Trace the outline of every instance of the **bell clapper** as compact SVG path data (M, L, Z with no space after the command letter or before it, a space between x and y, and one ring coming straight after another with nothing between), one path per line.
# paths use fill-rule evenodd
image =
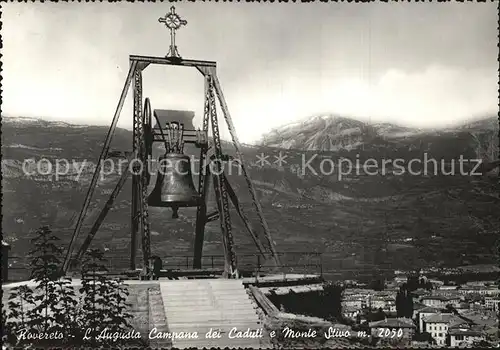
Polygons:
M178 211L178 207L172 207L172 218L175 219L179 218Z

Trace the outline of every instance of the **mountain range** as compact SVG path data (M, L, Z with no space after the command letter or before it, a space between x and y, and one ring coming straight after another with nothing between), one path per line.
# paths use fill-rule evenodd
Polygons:
M487 174L457 174L457 159L493 161L498 158L498 124L496 116L439 130L425 130L384 123L372 124L333 115L318 115L272 130L255 146L244 146L243 152L251 177L256 187L278 251L287 252L288 261L306 265L307 255L291 252L307 251L324 253L322 259L326 275L333 278L371 275L374 270L379 271L430 266L454 266L495 263L496 259L493 245L500 231L498 174L494 171ZM70 238L92 176L92 163L97 161L108 128L100 126L81 126L30 118L6 118L2 119L2 224L4 237L12 246L13 255L21 256L26 253L31 232L42 224L49 224L66 245ZM180 210L180 219L172 220L170 212L157 208L150 208L153 253L174 261L176 255L192 255L195 210L191 208ZM126 261L129 253L131 191L129 182L115 202L93 243L110 251L114 261ZM58 179L39 175L27 176L22 167L24 159L69 159L69 171ZM118 180L119 174L115 171L99 181L79 242L83 239ZM235 171L227 176L255 228L260 227L243 177ZM234 212L232 216L237 254L255 253L255 247ZM222 255L218 222L206 226L205 254ZM131 151L132 131L117 128L111 146L112 150ZM412 169L421 174L397 173L396 159L407 165L411 160L420 159ZM424 159L434 159L439 165L435 172L422 173ZM377 173L367 172L366 161L377 162ZM224 141L223 146L226 153L234 155L232 144ZM476 162L470 161L464 167L471 172ZM443 174L454 166L456 175ZM379 165L388 160L383 172ZM210 207L216 208L211 194ZM78 178L79 168L85 169Z

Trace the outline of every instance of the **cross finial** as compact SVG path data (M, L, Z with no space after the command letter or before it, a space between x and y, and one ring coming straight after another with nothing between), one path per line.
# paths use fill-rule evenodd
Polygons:
M175 6L171 6L169 14L168 12L164 17L161 17L157 20L161 23L164 23L166 27L170 29L171 42L169 51L166 57L177 58L181 58L177 50L175 43L175 31L179 29L182 25L187 25L187 21L180 18L180 17L175 11Z

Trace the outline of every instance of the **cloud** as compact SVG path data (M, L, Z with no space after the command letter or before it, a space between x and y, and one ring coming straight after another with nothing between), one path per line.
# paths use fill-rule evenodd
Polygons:
M456 4L403 4L391 5L379 3L355 9L348 4L261 7L256 5L224 4L217 8L186 3L177 10L190 22L180 34L180 54L196 58L217 60L218 74L238 132L243 142L253 142L270 129L316 113L336 113L367 119L390 121L418 126L439 126L477 115L497 112L496 16L488 12L495 5ZM168 48L168 32L158 24L157 18L165 13L164 5L136 6L129 4L98 4L75 5L57 4L25 5L6 4L3 19L3 110L9 114L58 119L76 123L110 124L128 69L128 55L132 53L162 56ZM184 70L150 66L144 74L144 97L150 97L154 108L188 109L196 112L196 121L200 122L203 112L203 82L198 72L188 73ZM130 95L123 110L119 126L131 128L132 101ZM222 136L227 139L228 133L223 130Z
M321 113L333 113L373 121L382 121L418 127L439 127L455 124L460 120L496 113L497 107L497 78L491 71L483 69L463 69L440 66L430 66L424 70L416 72L407 72L400 70L389 70L378 79L372 82L366 79L345 78L334 80L327 77L317 80L305 77L290 78L253 94L248 94L244 91L234 94L233 105L235 105L236 125L245 141L250 142L258 140L261 135L270 129L310 115ZM259 91L250 87L248 91ZM241 96L246 96L247 104Z
M388 118L393 121L420 127L443 126L455 123L459 120L476 117L489 113L495 113L497 106L497 79L489 69L474 69L456 68L434 65L420 72L408 73L396 70L390 70L369 90L373 92L367 99L372 105L372 116L376 119Z

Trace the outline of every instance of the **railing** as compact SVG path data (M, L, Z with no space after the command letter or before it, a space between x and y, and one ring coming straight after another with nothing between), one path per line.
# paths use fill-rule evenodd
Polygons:
M256 275L274 272L275 273L279 272L285 274L318 274L323 277L322 254L317 252L279 252L278 255L282 265L277 269L270 258L267 262L260 254L243 254L237 255L237 259L239 270L248 274ZM14 257L8 259L9 263L8 272L9 281L17 281L29 279L30 275L29 260L25 257ZM193 264L193 255L176 255L162 258L162 266L163 270L192 270ZM206 255L202 257L202 268L218 270L224 268L224 255ZM127 270L130 264L128 259L110 257L104 263L110 272L115 272ZM137 266L142 268L142 263Z
M322 267L322 254L317 252L277 252L281 262L281 266L277 270L287 273L298 273L323 274ZM260 254L237 254L237 264L240 271L251 272L255 274L271 272L275 270L275 265L270 258L267 262ZM176 255L162 258L163 269L192 269L193 259L192 255L184 255L180 256ZM224 266L224 255L206 255L202 257L202 268L207 269L222 269Z

